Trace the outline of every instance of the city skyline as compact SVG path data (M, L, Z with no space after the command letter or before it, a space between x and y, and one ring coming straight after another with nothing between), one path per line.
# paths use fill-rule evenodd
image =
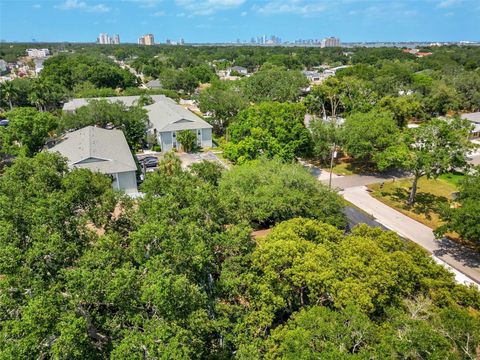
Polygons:
M480 41L480 2L471 0L439 0L417 1L400 0L393 2L354 0L321 1L311 0L275 0L261 1L235 0L181 0L171 1L149 0L96 1L80 0L7 1L0 2L0 39L8 41L30 41L59 42L63 41L80 42L93 42L99 33L120 34L123 43L136 43L142 34L154 34L157 43L165 43L167 39L185 39L189 43L233 43L240 39L247 42L254 36L275 34L284 41L293 42L298 39L320 39L332 36L339 37L343 42L444 41Z

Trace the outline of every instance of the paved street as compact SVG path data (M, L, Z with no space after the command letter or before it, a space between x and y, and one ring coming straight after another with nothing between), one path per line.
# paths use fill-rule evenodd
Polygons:
M430 252L436 258L441 260L461 272L455 274L458 281L464 283L472 283L472 280L480 285L480 257L472 253L466 248L446 239L436 240L432 230L428 227L418 222L395 210L370 196L366 190L365 186L356 186L347 188L341 192L345 199L362 209L373 217L378 222L387 228L398 233L402 237L412 240ZM464 277L461 273L465 274L468 278Z
M332 187L338 189L345 199L359 208L348 207L344 210L350 227L360 223L365 223L371 226L380 226L396 232L401 236L418 244L431 253L435 261L445 266L454 273L457 282L468 284L475 283L480 286L480 255L472 253L469 249L447 239L435 239L432 229L412 219L372 197L364 185L405 177L405 173L396 172L384 175L362 175L340 176L332 174ZM318 168L304 164L319 181L328 184L329 180L329 172ZM480 164L480 154L474 154L471 163Z

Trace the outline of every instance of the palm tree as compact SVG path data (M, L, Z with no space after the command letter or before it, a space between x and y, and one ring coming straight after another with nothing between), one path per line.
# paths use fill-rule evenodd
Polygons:
M47 86L45 86L44 82L40 81L37 80L33 85L30 94L28 98L31 103L36 106L39 111L45 111L46 109L48 92L49 90Z
M17 90L12 81L8 81L1 84L1 94L2 92L4 98L8 103L11 111L13 109L13 105L12 100L16 97L17 93Z

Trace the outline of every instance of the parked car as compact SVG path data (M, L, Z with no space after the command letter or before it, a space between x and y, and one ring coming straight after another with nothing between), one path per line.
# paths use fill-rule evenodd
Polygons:
M140 165L143 166L150 168L151 167L157 167L158 165L158 160L156 157L152 156L147 156L147 157L140 159L139 160Z

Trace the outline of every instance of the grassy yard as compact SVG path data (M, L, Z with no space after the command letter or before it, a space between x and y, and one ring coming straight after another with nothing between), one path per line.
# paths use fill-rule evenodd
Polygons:
M367 174L373 172L373 170L365 167L364 164L357 164L346 161L340 161L339 163L335 164L332 170L333 173L339 175L343 175L345 176L357 174ZM322 166L323 169L328 170L330 168L326 166Z
M443 204L447 204L451 199L452 193L457 191L457 184L461 177L459 174L448 174L436 180L424 178L419 179L416 202L413 206L409 206L407 202L411 186L411 180L407 179L401 180L389 181L382 184L374 184L367 186L372 192L372 196L393 208L418 221L434 229L441 225L442 223L439 217L439 209Z
M452 172L454 173L450 173L442 174L439 178L439 179L447 182L453 185L453 186L457 187L459 186L459 182L464 179L465 175L462 173L456 172Z

